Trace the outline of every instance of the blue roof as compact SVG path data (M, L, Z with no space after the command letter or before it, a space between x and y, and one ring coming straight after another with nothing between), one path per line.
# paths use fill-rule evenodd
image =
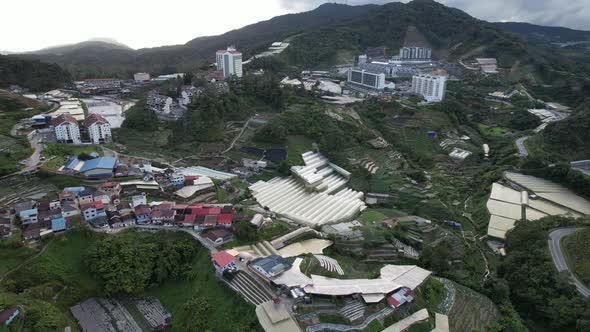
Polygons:
M57 219L53 219L52 222L52 230L55 231L65 230L66 226L66 220L63 218L59 218Z
M73 169L81 162L80 160L76 158L72 158L64 167L64 169Z
M86 161L80 170L81 173L89 171L95 169L114 169L117 162L117 159L113 157L99 157L101 158L97 158Z
M35 207L35 209L25 210L20 212L20 216L22 217L26 216L27 217L35 215L39 212L38 211Z
M70 187L64 188L64 191L77 192L79 192L85 190L85 187L79 186L81 187Z

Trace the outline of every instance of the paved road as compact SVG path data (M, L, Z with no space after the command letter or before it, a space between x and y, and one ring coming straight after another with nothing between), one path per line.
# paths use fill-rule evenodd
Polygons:
M530 154L529 153L525 145L526 139L527 141L530 137L529 136L525 136L520 138L515 141L516 147L518 148L518 152L520 157L526 157Z
M574 284L579 292L586 297L590 297L590 289L583 284L580 280L578 280L568 267L562 251L561 245L561 241L563 237L570 235L583 228L563 228L552 231L549 235L549 239L548 242L551 255L553 260L556 267L559 272L568 271L572 279L572 284Z

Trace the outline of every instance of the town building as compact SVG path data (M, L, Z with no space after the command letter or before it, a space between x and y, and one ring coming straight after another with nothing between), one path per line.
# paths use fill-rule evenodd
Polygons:
M76 158L72 158L67 164L60 169L60 171L68 173L79 174L89 178L99 178L112 177L115 168L118 162L117 158L113 157L100 157L84 161L80 160Z
M78 123L74 117L68 114L61 114L52 120L52 125L54 129L57 141L64 143L81 144L81 138Z
M212 261L215 268L218 273L222 274L226 271L231 271L236 269L235 257L227 251L220 251L212 255Z
M277 255L272 255L270 256L256 259L252 261L248 267L249 269L264 279L269 280L277 276L291 268L291 263L282 257Z
M447 76L440 75L422 74L412 76L412 81L411 92L423 96L427 102L438 102L443 101L446 90L446 86Z
M427 47L401 47L399 54L400 59L404 61L412 60L417 61L415 60L422 61L430 61L432 56L432 49Z
M348 72L348 83L354 85L377 90L383 90L385 87L385 74L381 72L377 72L361 69L350 69Z
M150 81L150 75L149 73L141 72L139 73L135 73L134 76L134 81L139 83L148 82Z
M94 144L108 143L112 141L111 125L105 118L98 114L92 113L86 118L85 123L89 136L91 142Z
M487 74L496 74L498 73L498 69L497 62L496 58L476 58L475 60L477 65L480 69L482 73Z
M106 217L106 213L104 203L100 202L102 201L96 201L98 202L94 202L86 204L80 206L80 209L84 218L87 222L91 221L99 217Z
M205 234L204 234L207 239L212 242L214 246L219 246L225 243L229 242L233 240L233 234L229 231L226 229L217 229L209 231Z
M218 50L216 53L216 62L218 71L223 71L223 77L226 79L232 76L241 77L243 76L242 67L242 53L238 51L232 45L225 50Z

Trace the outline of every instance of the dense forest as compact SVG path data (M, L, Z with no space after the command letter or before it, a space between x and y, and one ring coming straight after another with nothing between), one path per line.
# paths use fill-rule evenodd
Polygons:
M33 91L47 91L56 88L62 87L71 81L70 74L55 64L46 63L36 60L26 60L14 57L9 57L0 55L0 88L5 88L10 85L15 84Z
M588 106L581 109L574 115L562 121L550 124L542 133L543 142L549 150L559 151L560 154L567 157L570 161L583 159L587 159L590 154L590 128L590 103Z
M590 327L590 302L582 297L568 280L568 276L557 272L548 250L547 242L549 230L560 227L583 225L588 225L589 220L574 220L561 217L548 217L538 221L527 221L518 223L516 228L508 234L506 246L508 255L499 268L499 276L507 281L509 298L529 327L534 330L559 331L588 331Z

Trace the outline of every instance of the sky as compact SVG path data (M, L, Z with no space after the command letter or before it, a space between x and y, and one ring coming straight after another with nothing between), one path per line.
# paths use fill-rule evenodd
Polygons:
M220 0L215 1L201 0L102 0L96 3L80 0L2 0L2 9L5 14L0 21L0 50L18 52L31 51L50 46L74 43L94 38L112 38L133 48L152 47L167 45L182 44L196 37L219 34L280 15L310 10L325 2L338 2L353 5L372 3L382 4L391 1L375 0ZM488 21L511 21L526 22L543 25L561 26L590 31L590 0L437 0L443 4L461 9L473 16Z

